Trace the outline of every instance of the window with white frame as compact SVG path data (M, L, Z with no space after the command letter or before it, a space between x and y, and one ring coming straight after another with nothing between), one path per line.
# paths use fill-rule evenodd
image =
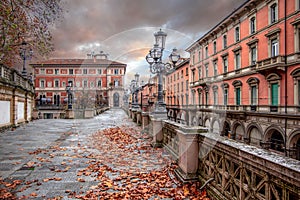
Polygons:
M254 34L256 31L256 19L254 16L250 18L250 34Z
M269 13L270 17L269 16L270 22L270 24L275 23L278 19L278 7L277 3L274 3L270 5L269 9Z
M69 75L73 75L74 74L74 70L73 69L69 69Z
M227 48L227 35L223 35L223 48Z
M257 49L256 45L254 45L250 47L250 65L255 65L257 60Z
M294 83L294 105L297 106L298 106L298 111L300 111L300 68L298 68L293 71L292 70L291 76L293 77Z
M186 81L186 90L190 89L189 88L189 83L187 79Z
M102 74L102 69L97 69L97 73L100 74Z
M300 19L298 18L292 22L291 23L294 27L294 46L295 52L299 52L300 50Z
M274 39L272 39L271 42L271 50L270 48L271 53L271 57L273 57L279 55L279 46L278 39L276 38Z
M214 60L213 63L214 76L217 76L218 75L218 71L217 60Z
M250 77L247 81L247 82L249 86L250 101L250 105L258 105L258 89L259 79L255 77Z
M218 105L218 87L217 86L213 86L213 103L214 105Z
M201 67L202 66L198 67L198 76L200 80L202 77L202 72Z
M45 88L45 80L40 80L40 86L41 88Z
M225 106L228 105L228 88L224 88L223 93L224 93L223 96L223 103Z
M114 73L115 75L119 74L119 69L114 69Z
M238 42L240 41L240 28L238 25L235 29L235 41Z
M87 74L87 69L83 69L83 74Z
M45 69L40 69L40 74L45 74Z
M56 76L57 75L59 74L59 69L55 69L54 71Z
M80 81L77 81L76 83L76 87L80 87Z
M93 89L94 85L94 82L92 82L94 81L90 82L90 87L92 87Z
M205 64L205 77L208 77L209 75L209 71L208 66L209 68L208 64Z
M195 80L195 69L193 69L192 72L192 76L191 79L192 77L192 82L196 81Z
M235 69L240 69L241 67L241 56L240 51L236 51L238 52L235 52Z
M201 49L199 49L198 54L198 59L200 63L201 60Z

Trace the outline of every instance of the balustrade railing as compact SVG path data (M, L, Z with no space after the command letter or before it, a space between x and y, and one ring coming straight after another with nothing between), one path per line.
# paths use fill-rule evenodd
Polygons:
M0 80L10 83L13 85L16 85L32 92L34 92L34 90L33 83L29 79L22 76L19 72L12 68L10 68L2 64L0 64Z
M169 109L190 110L197 110L201 111L210 110L216 110L231 111L252 112L280 114L295 114L299 115L300 113L300 105L296 106L287 106L259 105L210 105L206 104L208 105L167 105L168 110Z

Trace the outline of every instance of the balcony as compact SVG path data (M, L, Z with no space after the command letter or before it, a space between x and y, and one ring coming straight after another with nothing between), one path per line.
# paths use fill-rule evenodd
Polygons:
M258 72L262 72L262 73L266 71L277 69L282 70L284 70L285 62L285 57L280 55L278 56L269 58L259 61L257 61L256 70Z

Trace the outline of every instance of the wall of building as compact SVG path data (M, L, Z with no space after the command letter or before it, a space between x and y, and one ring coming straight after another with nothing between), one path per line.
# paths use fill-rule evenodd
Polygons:
M0 108L1 112L0 117L0 130L12 127L18 126L19 124L27 122L32 120L32 116L34 93L34 89L33 85L29 79L21 77L23 76L15 70L7 67L3 65L0 65Z

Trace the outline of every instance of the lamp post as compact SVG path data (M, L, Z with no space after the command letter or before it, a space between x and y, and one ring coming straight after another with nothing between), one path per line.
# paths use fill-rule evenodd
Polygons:
M23 41L20 48L19 52L20 56L23 61L23 66L22 73L23 77L27 77L26 64L26 60L30 60L32 58L33 54L33 50L30 48L29 50L27 47L28 43L24 41Z
M70 81L66 87L66 90L68 98L68 103L67 101L68 105L68 109L72 109L72 97L73 99L72 94L72 85Z
M165 43L167 34L165 33L160 29L161 30L155 33L154 32L155 42L154 47L151 49L146 57L146 61L149 63L150 67L150 72L154 74L157 74L158 78L158 94L157 101L155 105L155 111L153 112L160 113L166 113L166 105L163 98L163 74L167 72L169 72L174 69L175 65L178 61L180 59L180 55L177 53L177 49L175 47L172 52L169 56L169 61L168 63L164 63L162 62L163 52L165 47Z

